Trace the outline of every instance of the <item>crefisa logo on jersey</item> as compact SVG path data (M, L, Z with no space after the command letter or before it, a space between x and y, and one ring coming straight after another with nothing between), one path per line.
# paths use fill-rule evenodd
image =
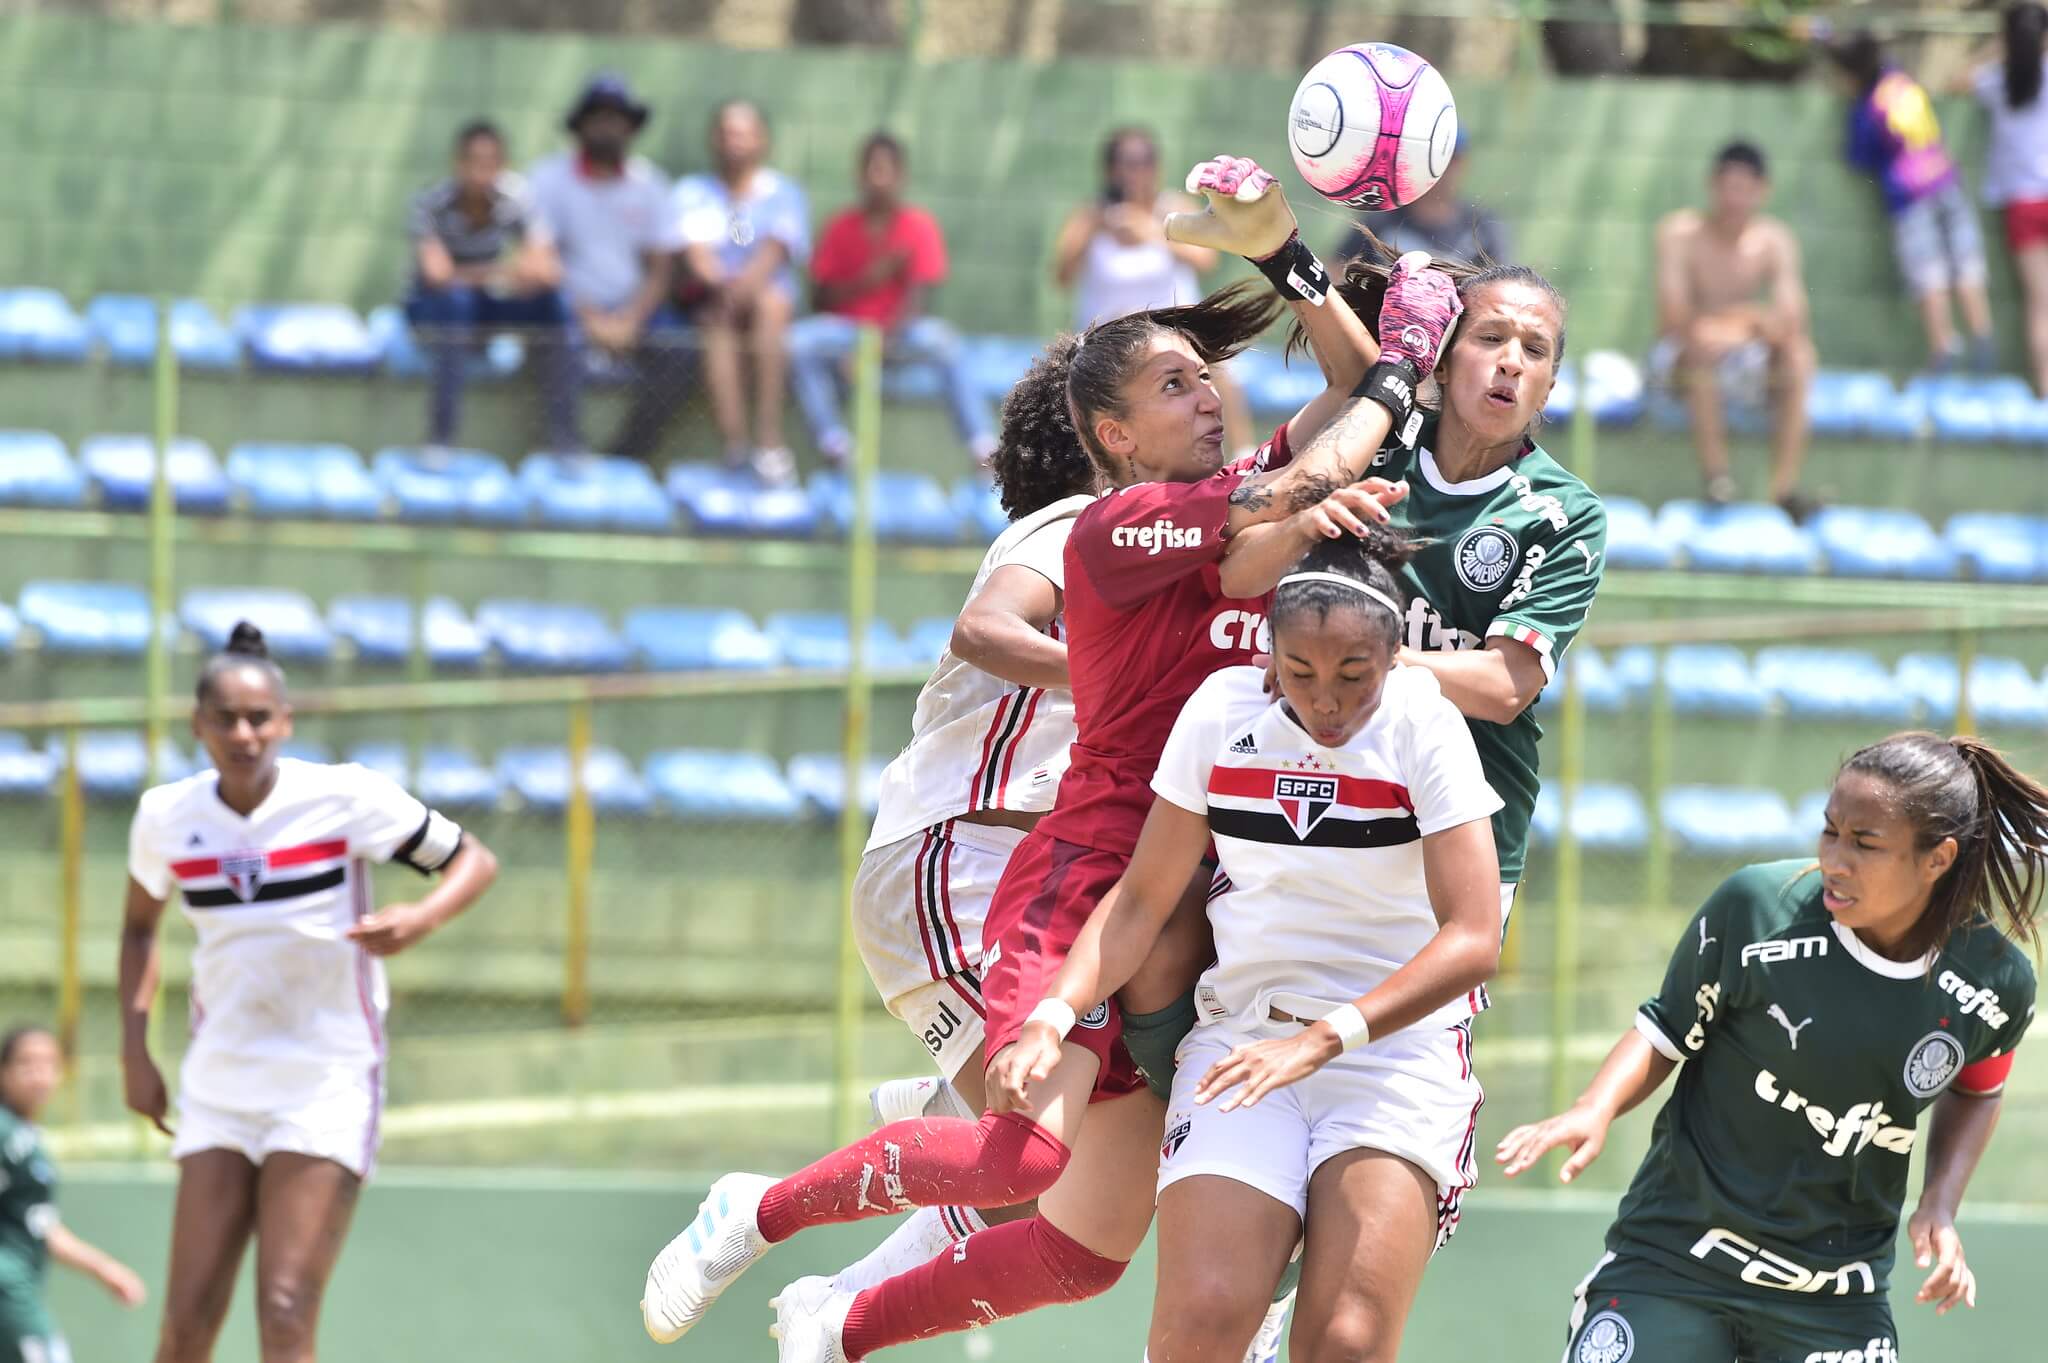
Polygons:
M1280 775L1275 778L1274 799L1298 839L1305 839L1336 802L1339 786L1335 777L1307 777Z
M1581 1333L1573 1357L1574 1363L1625 1363L1632 1357L1634 1341L1631 1328L1621 1316L1612 1311L1602 1311L1588 1322Z
M1469 529L1456 543L1454 557L1458 578L1471 590L1485 592L1498 587L1506 578L1516 557L1516 540L1505 530L1492 524Z
M1941 1091L1962 1067L1965 1057L1961 1043L1947 1032L1938 1030L1927 1035L1910 1051L1904 1070L1904 1082L1915 1097L1928 1098Z
M221 872L229 887L244 902L252 901L257 895L264 880L267 869L267 859L264 851L245 851L228 852L219 859Z

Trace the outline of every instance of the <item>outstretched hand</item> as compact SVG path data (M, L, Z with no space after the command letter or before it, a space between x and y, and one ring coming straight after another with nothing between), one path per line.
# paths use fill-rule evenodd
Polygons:
M1225 251L1256 260L1273 255L1284 247L1297 230L1295 218L1275 177L1248 158L1221 156L1193 166L1186 180L1187 191L1204 195L1207 204L1202 210L1177 212L1166 217L1164 229L1169 240Z

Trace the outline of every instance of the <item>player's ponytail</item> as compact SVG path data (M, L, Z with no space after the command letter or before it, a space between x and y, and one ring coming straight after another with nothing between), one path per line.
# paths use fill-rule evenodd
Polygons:
M1363 536L1348 535L1318 540L1277 585L1268 617L1277 632L1311 621L1319 624L1331 610L1344 607L1364 609L1374 634L1390 651L1400 644L1410 597L1398 572L1425 544L1382 526L1370 525Z
M1216 365L1243 351L1276 322L1285 310L1285 303L1261 280L1240 280L1192 304L1143 310L1097 323L1078 334L1067 356L1067 399L1071 406L1070 421L1084 449L1113 482L1117 471L1093 431L1094 418L1104 414L1120 417L1125 413L1124 387L1145 361L1150 343L1161 334L1179 334L1206 365ZM1065 336L1054 344L1064 349Z
M1917 848L1924 851L1952 838L1958 847L1954 861L1933 888L1929 906L1902 945L1908 958L1924 956L1984 914L2000 921L2010 937L2039 949L2038 901L2048 882L2048 790L2013 767L1996 749L1968 735L1945 739L1929 732L1895 734L1850 756L1841 770L1864 772L1885 782L1914 828Z
M2025 3L2008 4L2003 15L2004 70L2004 92L2007 105L2014 111L2031 107L2040 96L2043 84L2044 43L2048 43L2048 8L2029 0Z
M251 622L242 619L233 626L221 651L212 656L201 669L196 688L196 699L203 704L211 697L219 678L226 673L239 668L254 667L265 673L281 700L284 692L284 674L274 660L262 631Z
M1080 336L1065 332L1054 339L1010 391L1003 404L999 440L989 462L1005 513L1014 521L1070 496L1095 491L1101 484L1101 474L1076 437L1067 395L1068 371Z

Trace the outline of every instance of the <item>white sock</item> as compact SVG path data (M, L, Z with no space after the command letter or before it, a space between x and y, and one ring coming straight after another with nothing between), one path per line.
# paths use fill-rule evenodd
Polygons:
M983 1114L970 1108L966 1101L950 1081L941 1080L938 1089L926 1103L924 1109L925 1115L931 1117L956 1117L972 1121L980 1118Z
M987 1224L974 1209L954 1206L918 1208L903 1219L883 1242L867 1255L834 1276L835 1287L856 1293L930 1261L976 1231L987 1229Z

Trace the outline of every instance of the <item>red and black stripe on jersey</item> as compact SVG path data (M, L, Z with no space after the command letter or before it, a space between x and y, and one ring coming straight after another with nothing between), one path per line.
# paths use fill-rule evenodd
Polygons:
M1212 769L1208 785L1210 828L1215 835L1271 844L1342 848L1385 848L1416 842L1420 836L1408 789L1396 783L1324 772L1219 765Z
M188 859L173 862L170 869L181 884L187 905L193 908L216 908L288 900L340 887L346 877L347 840L335 839L276 849ZM335 860L340 864L294 877L273 879L273 873ZM224 879L224 884L193 884Z

